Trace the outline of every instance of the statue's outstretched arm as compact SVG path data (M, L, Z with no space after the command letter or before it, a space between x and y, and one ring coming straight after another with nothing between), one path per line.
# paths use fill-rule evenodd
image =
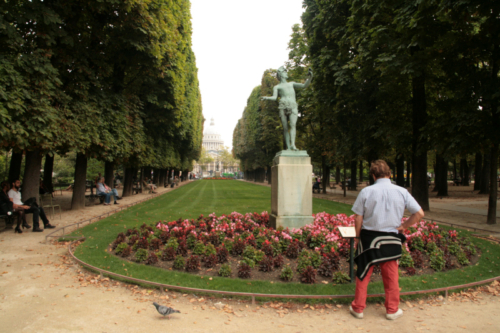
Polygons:
M310 67L308 73L309 75L307 79L304 83L294 83L294 88L303 89L303 88L307 88L310 84L312 80L313 76L313 73L311 68Z
M276 85L273 89L273 96L265 96L261 97L261 100L267 100L276 101L278 97L278 89Z

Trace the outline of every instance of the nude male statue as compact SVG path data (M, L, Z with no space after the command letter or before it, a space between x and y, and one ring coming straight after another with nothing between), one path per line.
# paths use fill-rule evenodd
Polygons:
M260 99L267 100L276 101L278 97L280 97L279 104L279 113L283 126L285 141L287 146L287 150L298 150L295 145L296 129L296 124L298 116L298 106L296 101L295 88L301 89L309 86L313 76L312 69L309 69L309 76L305 83L287 82L288 74L283 66L277 70L277 79L281 82L273 88L273 96L265 96ZM288 120L290 124L290 132L288 129Z

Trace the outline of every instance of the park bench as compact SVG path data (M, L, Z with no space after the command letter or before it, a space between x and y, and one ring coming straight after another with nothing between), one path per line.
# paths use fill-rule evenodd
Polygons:
M0 215L0 219L3 219L6 225L7 226L12 225L14 223L13 219L13 215Z

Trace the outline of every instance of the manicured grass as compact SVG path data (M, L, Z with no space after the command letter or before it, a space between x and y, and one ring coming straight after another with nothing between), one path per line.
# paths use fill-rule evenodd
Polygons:
M86 236L87 240L75 250L75 255L89 264L131 277L162 283L189 287L231 291L282 294L354 294L354 284L333 286L332 284L324 285L310 285L295 283L271 283L267 281L249 281L236 278L232 279L224 278L203 279L198 276L176 271L166 271L159 268L133 263L119 259L105 251L109 245L116 238L117 234L144 223L149 224L160 221L171 221L180 218L187 219L196 218L201 214L207 215L213 212L218 216L236 211L240 213L270 211L270 188L249 183L227 180L204 180L191 183L161 196L130 208L105 219L87 226L75 232L72 236L81 235ZM403 291L421 290L468 283L500 275L500 247L487 241L477 239L473 242L480 247L483 253L477 265L444 273L439 273L400 279L400 285ZM350 205L319 199L313 199L313 213L324 212L331 214L344 213L351 216ZM382 282L369 284L369 293L383 292ZM465 235L470 233L462 231Z

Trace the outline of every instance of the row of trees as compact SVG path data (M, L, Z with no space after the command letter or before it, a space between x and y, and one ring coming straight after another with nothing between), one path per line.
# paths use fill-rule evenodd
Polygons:
M433 156L436 176L436 190L439 195L447 195L447 173L450 161L458 160L461 173L468 176L470 167L467 158L473 155L477 187L489 194L488 223L496 223L498 151L500 141L499 120L500 83L499 78L500 54L500 2L491 0L430 0L426 1L414 0L342 0L330 1L304 0L305 11L302 17L303 27L295 26L290 43L290 56L287 64L291 80L304 81L307 67L312 67L315 73L312 88L301 93L298 97L300 115L298 132L301 148L306 148L316 163L321 163L325 182L333 166L351 170L350 175L354 185L360 161L370 161L380 158L390 158L393 163L398 185L412 186L412 193L424 210L429 210L428 171L428 155ZM411 184L406 184L404 175L412 173Z
M77 153L72 209L84 208L87 161L90 157L105 161L106 183L113 184L113 170L118 163L125 166L124 196L132 194L132 181L139 168L155 169L160 176L170 169L182 170L185 175L190 168L193 160L198 158L201 150L203 120L195 57L191 47L190 0L112 1L91 0L83 2L74 0L13 0L1 4L0 27L0 132L2 149L13 151L8 179L18 178L23 153L26 157L23 184L23 197L37 197L42 159L45 155L44 182L51 186L54 153L62 155L72 151Z

